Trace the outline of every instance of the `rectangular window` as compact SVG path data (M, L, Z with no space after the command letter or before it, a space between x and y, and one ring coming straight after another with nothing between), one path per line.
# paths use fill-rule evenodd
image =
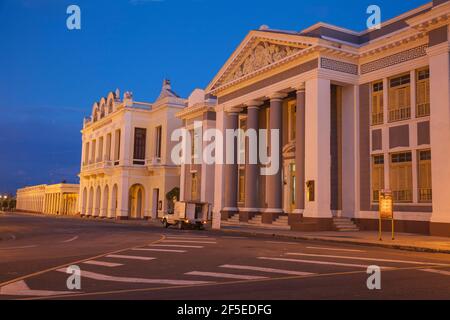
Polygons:
M411 104L410 81L410 74L405 75L390 79L389 100L389 121L392 122L410 119L411 115Z
M135 128L134 139L134 149L133 164L138 165L144 165L145 163L146 151L146 132L147 132L145 128Z
M373 84L372 89L372 125L376 125L383 124L384 120L384 118L383 120L384 115L383 86L383 82L381 81L382 82L377 82Z
M430 83L429 81L430 77L430 73L428 68L417 71L416 94L416 111L417 117L430 116Z
M404 152L406 153L391 154L390 175L390 185L393 195L393 201L403 203L412 202L412 152Z
M425 151L419 151L418 175L419 195L419 201L422 202L428 203L432 201L432 186L431 163L431 153L430 149Z
M245 170L244 168L240 168L239 170L238 177L238 202L240 203L244 203L245 201Z
M239 121L239 126L238 145L238 162L239 164L243 164L245 163L246 151L246 138L245 134L247 129L247 119L242 117Z
M91 164L96 162L96 158L95 160L96 154L96 140L94 140L92 141L91 152L91 157L90 162Z
M89 146L90 146L88 141L85 145L84 161L84 165L87 165L89 162L89 150L90 150Z
M155 143L155 157L157 158L161 158L162 150L161 151L162 145L162 126L157 126L155 132L156 130Z
M121 131L119 128L115 133L115 140L114 165L119 165L120 163L120 157L121 139Z
M294 101L289 104L289 140L290 142L295 140L296 136L296 101Z
M379 197L380 191L384 189L384 155L377 155L372 157L372 200L375 204L379 201Z
M198 174L196 173L192 173L191 178L191 200L198 200Z

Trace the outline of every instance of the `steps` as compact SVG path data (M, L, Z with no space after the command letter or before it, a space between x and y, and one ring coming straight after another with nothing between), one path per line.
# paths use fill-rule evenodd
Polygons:
M347 218L333 218L333 224L335 229L340 232L354 232L359 231L359 229L354 223L351 219Z
M290 230L291 228L288 223L288 217L286 216L281 217L276 220L271 224L266 224L262 223L262 215L257 215L248 221L247 223L239 221L239 215L235 214L227 220L222 222L223 225L234 226L244 226L249 227L269 229L286 230Z

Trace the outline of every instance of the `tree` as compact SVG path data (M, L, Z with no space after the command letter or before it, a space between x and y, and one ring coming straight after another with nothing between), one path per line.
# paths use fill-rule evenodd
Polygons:
M168 201L168 213L171 214L175 211L174 210L175 201L179 201L180 197L180 188L176 187L174 188L166 194L166 198Z

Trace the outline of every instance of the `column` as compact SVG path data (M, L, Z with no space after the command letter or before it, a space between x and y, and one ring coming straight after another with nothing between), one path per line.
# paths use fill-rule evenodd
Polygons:
M224 203L224 207L222 211L222 218L228 218L232 214L238 211L237 206L237 189L238 183L237 184L238 169L237 158L238 150L238 144L235 136L233 134L233 142L226 140L225 146L230 145L230 149L233 144L233 155L226 155L228 159L226 160L224 165L225 169L225 182ZM238 127L239 115L239 110L235 109L230 112L226 112L225 119L225 130L231 130L235 131ZM224 138L227 139L227 135L224 131Z
M430 74L430 128L432 167L432 183L433 201L432 199L433 210L431 218L430 231L431 235L444 236L450 236L450 204L448 190L448 181L450 181L450 167L448 163L450 152L450 87L449 83L450 75L449 52L450 48L449 41L444 42L426 49L429 58Z
M297 90L296 113L296 151L295 153L296 163L296 210L293 212L297 214L302 214L305 207L305 106L305 86L304 84Z
M128 177L126 176L121 176L118 185L118 207L116 213L116 218L120 220L125 220L129 218L129 190ZM161 194L160 195L160 199L165 196Z
M245 209L240 216L240 220L246 222L253 217L251 216L259 211L258 197L259 193L259 176L258 151L259 120L259 108L262 104L262 102L257 100L246 103L247 109L247 121L246 144L246 153L245 157L246 162L245 167ZM252 156L252 155L256 150L256 154Z
M270 175L266 177L268 185L268 190L270 190L267 195L268 208L263 215L263 223L267 223L271 224L275 218L277 218L278 214L283 213L283 209L282 192L283 188L282 171L282 114L283 98L287 96L284 94L276 93L270 97L270 113L269 126L271 131L270 135L272 138L273 130L278 130L279 136L278 145L275 149L274 146L270 145L270 151L272 160L278 158L279 165L279 169L274 175Z
M131 123L131 112L125 112L124 117L124 124L121 129L120 145L120 165L128 166L132 164L132 142L134 137L133 135Z
M304 216L318 223L323 223L323 227L331 227L331 192L330 188L331 170L330 142L331 124L330 120L331 90L331 84L329 79L316 78L306 81L306 88L305 133L305 139L308 143L308 151L305 158L305 180L310 182L313 186L314 198L306 199Z

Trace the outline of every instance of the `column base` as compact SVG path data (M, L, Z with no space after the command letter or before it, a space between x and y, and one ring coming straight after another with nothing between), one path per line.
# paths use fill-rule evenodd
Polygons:
M300 218L302 219L297 219L297 221L291 223L291 230L294 231L310 232L325 231L333 231L333 220L330 216L330 218L323 218L305 217Z

